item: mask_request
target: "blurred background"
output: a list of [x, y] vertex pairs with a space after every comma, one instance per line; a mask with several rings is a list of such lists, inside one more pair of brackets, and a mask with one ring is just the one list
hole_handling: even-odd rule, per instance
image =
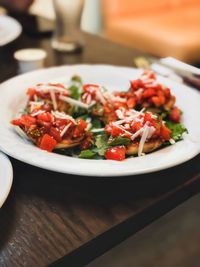
[[[86, 0], [81, 25], [83, 30], [93, 33], [102, 35], [114, 41], [149, 53], [153, 55], [163, 57], [168, 56], [172, 56], [189, 63], [198, 63], [200, 60], [200, 18], [199, 14], [200, 6], [200, 0], [144, 0], [140, 1], [134, 0]], [[54, 15], [52, 0], [35, 0], [30, 9], [31, 13], [46, 17], [52, 19]]]

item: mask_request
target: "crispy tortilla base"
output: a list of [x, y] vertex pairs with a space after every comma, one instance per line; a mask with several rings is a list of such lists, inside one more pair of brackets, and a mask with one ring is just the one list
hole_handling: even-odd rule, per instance
[[[143, 153], [149, 153], [159, 148], [162, 144], [163, 143], [161, 139], [154, 139], [156, 140], [151, 140], [147, 142], [144, 144]], [[127, 146], [126, 154], [129, 155], [136, 155], [138, 154], [139, 144], [140, 143], [134, 143]]]

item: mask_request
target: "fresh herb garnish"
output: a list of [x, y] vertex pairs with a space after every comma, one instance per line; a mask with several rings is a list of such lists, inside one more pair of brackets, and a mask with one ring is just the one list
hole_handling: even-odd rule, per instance
[[95, 158], [93, 157], [97, 154], [93, 151], [88, 149], [86, 150], [82, 150], [80, 154], [79, 153], [79, 158], [90, 159]]
[[108, 147], [108, 139], [107, 135], [103, 134], [102, 135], [98, 135], [97, 134], [95, 143], [97, 150], [96, 149], [97, 153], [101, 156], [104, 156], [105, 152]]
[[188, 133], [188, 130], [180, 123], [176, 123], [168, 121], [167, 120], [166, 125], [172, 132], [171, 136], [174, 141], [178, 141], [183, 139], [182, 136], [184, 132]]
[[130, 139], [124, 137], [118, 136], [118, 137], [110, 139], [109, 139], [108, 143], [110, 146], [125, 145], [129, 144], [131, 141]]

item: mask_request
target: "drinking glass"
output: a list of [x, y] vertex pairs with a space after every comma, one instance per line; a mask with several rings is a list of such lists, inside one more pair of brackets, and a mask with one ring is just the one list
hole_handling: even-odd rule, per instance
[[66, 52], [73, 52], [77, 51], [81, 49], [83, 45], [83, 38], [82, 33], [80, 27], [81, 18], [83, 10], [84, 0], [53, 0], [53, 3], [55, 11], [56, 18], [54, 36], [53, 34], [52, 43], [52, 47], [57, 50], [59, 51]]

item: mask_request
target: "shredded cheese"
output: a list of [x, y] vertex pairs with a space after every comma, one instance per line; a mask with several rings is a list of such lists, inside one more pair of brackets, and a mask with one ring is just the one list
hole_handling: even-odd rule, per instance
[[43, 84], [41, 85], [37, 85], [35, 88], [36, 90], [41, 91], [53, 91], [51, 90], [55, 91], [58, 91], [62, 93], [69, 93], [68, 89], [66, 88], [62, 88], [55, 85]]
[[56, 99], [55, 92], [56, 91], [52, 90], [51, 89], [50, 94], [52, 101], [54, 110], [57, 110], [58, 107]]
[[88, 109], [89, 107], [90, 106], [82, 102], [71, 98], [66, 96], [60, 95], [59, 99], [64, 101], [72, 105], [78, 106], [83, 108]]
[[39, 110], [30, 115], [34, 117], [40, 114], [42, 114], [46, 112], [43, 110]]
[[171, 138], [169, 141], [171, 145], [174, 145], [176, 143], [174, 139]]
[[139, 143], [138, 154], [138, 156], [141, 156], [143, 151], [144, 145], [147, 139], [149, 132], [149, 126], [146, 124], [145, 124], [141, 139]]
[[126, 130], [121, 126], [117, 124], [115, 123], [117, 122], [113, 122], [113, 125], [119, 129], [120, 129], [125, 133], [131, 136], [132, 134], [128, 131]]
[[71, 121], [70, 123], [66, 125], [62, 131], [61, 131], [60, 135], [62, 138], [67, 131], [71, 125]]
[[57, 118], [70, 120], [71, 121], [75, 124], [77, 124], [73, 117], [64, 113], [65, 112], [51, 111], [52, 115], [53, 115]]
[[91, 132], [96, 133], [105, 131], [104, 130], [104, 128], [95, 128], [97, 129], [92, 129]]

